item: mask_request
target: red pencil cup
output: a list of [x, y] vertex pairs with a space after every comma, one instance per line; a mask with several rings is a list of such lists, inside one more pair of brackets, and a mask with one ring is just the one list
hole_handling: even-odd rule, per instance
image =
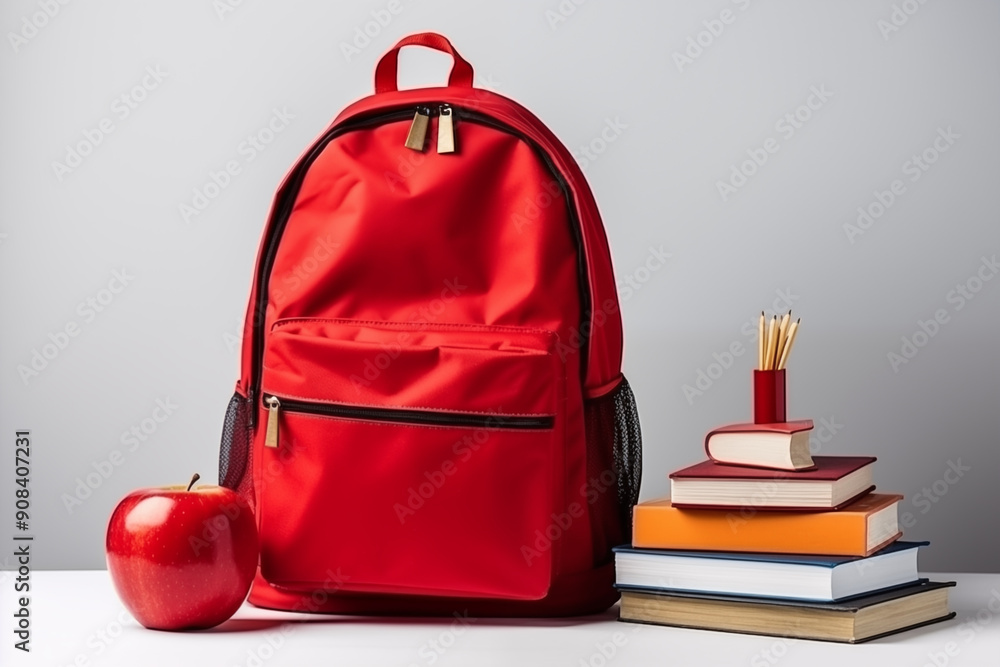
[[753, 370], [753, 399], [754, 423], [760, 424], [769, 423], [778, 423], [786, 421], [786, 388], [785, 369], [779, 370]]

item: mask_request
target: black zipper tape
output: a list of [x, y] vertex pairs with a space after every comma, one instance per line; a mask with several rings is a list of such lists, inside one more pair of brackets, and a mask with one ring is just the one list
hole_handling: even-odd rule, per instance
[[[280, 411], [341, 418], [409, 424], [497, 429], [553, 429], [555, 417], [546, 415], [528, 416], [521, 416], [494, 414], [477, 414], [395, 408], [378, 408], [306, 401], [278, 397]], [[263, 398], [265, 408], [269, 407], [266, 400], [271, 396], [266, 394]]]

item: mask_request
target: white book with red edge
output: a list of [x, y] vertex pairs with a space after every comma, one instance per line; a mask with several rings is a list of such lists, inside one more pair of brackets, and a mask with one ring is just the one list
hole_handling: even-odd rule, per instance
[[705, 438], [705, 450], [711, 460], [715, 463], [794, 471], [815, 469], [815, 464], [810, 453], [809, 438], [814, 425], [811, 419], [778, 423], [763, 424], [743, 423], [723, 426], [710, 431]]

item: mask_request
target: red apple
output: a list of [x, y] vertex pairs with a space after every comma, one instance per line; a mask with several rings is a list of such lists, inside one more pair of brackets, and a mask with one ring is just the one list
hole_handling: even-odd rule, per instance
[[196, 474], [189, 485], [140, 489], [129, 494], [118, 504], [110, 519], [106, 541], [107, 564], [114, 586], [127, 609], [144, 627], [162, 630], [200, 629], [215, 626], [230, 618], [244, 601], [254, 577], [258, 560], [258, 536], [252, 511], [245, 501], [230, 489], [217, 486], [191, 487], [200, 476]]

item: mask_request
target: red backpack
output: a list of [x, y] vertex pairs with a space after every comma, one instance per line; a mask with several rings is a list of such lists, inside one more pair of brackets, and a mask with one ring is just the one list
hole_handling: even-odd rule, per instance
[[[530, 112], [507, 98], [473, 87], [473, 69], [440, 34], [424, 33], [404, 38], [381, 59], [375, 71], [376, 93], [349, 106], [299, 159], [278, 188], [261, 243], [245, 325], [240, 378], [227, 412], [220, 451], [219, 483], [240, 492], [255, 510], [262, 553], [249, 602], [268, 608], [320, 612], [503, 616], [575, 615], [601, 611], [616, 602], [611, 548], [630, 539], [630, 511], [638, 496], [641, 460], [639, 423], [633, 396], [621, 372], [622, 330], [610, 252], [594, 198], [570, 152]], [[396, 86], [397, 52], [409, 44], [448, 52], [455, 61], [446, 87], [399, 91]]]

